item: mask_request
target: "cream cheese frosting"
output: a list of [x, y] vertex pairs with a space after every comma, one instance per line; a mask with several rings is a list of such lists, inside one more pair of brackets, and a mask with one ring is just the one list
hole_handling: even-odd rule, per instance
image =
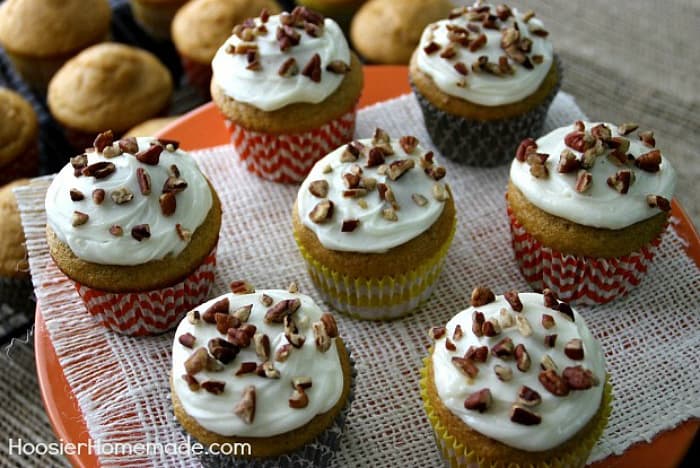
[[[521, 12], [503, 5], [496, 7], [478, 3], [473, 6], [456, 9], [449, 18], [432, 24], [425, 28], [416, 52], [416, 62], [419, 69], [431, 77], [437, 87], [445, 93], [480, 105], [495, 106], [517, 102], [534, 93], [539, 87], [553, 64], [553, 48], [542, 22], [530, 12]], [[505, 61], [499, 69], [499, 60]]]
[[[285, 13], [273, 16], [264, 16], [249, 20], [219, 48], [212, 62], [213, 80], [229, 97], [265, 111], [272, 111], [294, 103], [319, 103], [328, 97], [338, 88], [344, 77], [343, 65], [349, 66], [351, 58], [348, 44], [338, 24], [304, 8], [296, 8], [292, 14]], [[316, 55], [321, 59], [314, 72], [311, 61]], [[329, 70], [335, 65], [341, 68], [335, 71]], [[319, 74], [314, 78], [310, 77], [314, 73]]]
[[[564, 314], [545, 306], [542, 293], [519, 293], [522, 311], [516, 312], [504, 296], [496, 296], [492, 302], [476, 307], [471, 307], [457, 314], [446, 324], [444, 336], [436, 340], [431, 358], [437, 392], [443, 404], [455, 415], [471, 428], [486, 436], [512, 447], [528, 451], [542, 451], [550, 449], [566, 441], [583, 428], [599, 409], [606, 377], [603, 350], [587, 327], [584, 320], [576, 311], [572, 311], [573, 321]], [[567, 373], [566, 368], [580, 366], [590, 371], [595, 382], [591, 388], [578, 390], [571, 388], [566, 396], [556, 396], [538, 379], [542, 369], [540, 363], [547, 354], [556, 367], [556, 373], [560, 376]], [[541, 402], [532, 406], [519, 405], [542, 417], [540, 423], [529, 425], [513, 422], [511, 412], [523, 385], [539, 394]], [[519, 370], [513, 357], [500, 358], [495, 355], [495, 345], [508, 337], [514, 345], [523, 344], [532, 362], [526, 372]], [[472, 361], [479, 371], [474, 378], [468, 378], [452, 361], [452, 357], [462, 357], [473, 347], [487, 346], [486, 362]], [[499, 322], [501, 330], [496, 336], [476, 336], [472, 329], [474, 311], [482, 312], [485, 320]], [[481, 389], [490, 389], [491, 405], [483, 412], [465, 407], [465, 399]], [[570, 340], [581, 340], [583, 352], [582, 359], [573, 359], [569, 356], [580, 357], [564, 351]], [[527, 320], [531, 332], [527, 337], [515, 322], [515, 318]], [[505, 381], [498, 377], [495, 370], [496, 365], [510, 368], [510, 380], [504, 370]], [[542, 315], [548, 315], [554, 320], [550, 329], [544, 328]], [[545, 336], [555, 334], [556, 340], [552, 348], [545, 344]], [[462, 338], [454, 337], [457, 326], [461, 328]], [[447, 339], [454, 347], [453, 351], [446, 348]], [[502, 309], [511, 317], [504, 320]]]
[[[401, 139], [391, 139], [379, 128], [373, 139], [363, 139], [340, 147], [317, 162], [301, 186], [297, 198], [297, 210], [304, 225], [314, 232], [323, 247], [333, 250], [366, 253], [381, 253], [411, 240], [430, 228], [441, 215], [447, 195], [442, 179], [446, 171], [434, 161], [432, 152], [426, 151], [414, 137], [406, 136]], [[314, 211], [320, 204], [332, 202], [332, 209], [327, 219], [314, 219]], [[396, 180], [392, 180], [392, 171], [401, 165], [410, 166]], [[355, 184], [348, 182], [353, 179], [352, 174], [359, 174]], [[320, 193], [313, 188], [318, 185], [324, 189]], [[385, 187], [389, 187], [389, 196], [384, 192]], [[357, 156], [353, 156], [352, 149], [356, 148]]]
[[[45, 202], [48, 225], [61, 242], [66, 244], [77, 257], [85, 261], [107, 265], [136, 265], [177, 255], [188, 245], [190, 236], [204, 221], [212, 205], [212, 194], [209, 184], [189, 154], [165, 142], [155, 164], [142, 162], [134, 154], [145, 152], [159, 141], [153, 138], [141, 137], [136, 139], [123, 139], [107, 145], [102, 151], [92, 150], [75, 158], [57, 174], [48, 189]], [[186, 186], [166, 188], [167, 181], [185, 182]], [[94, 176], [83, 174], [101, 166], [108, 168]], [[146, 177], [150, 180], [148, 194], [141, 192]], [[132, 147], [124, 146], [128, 151], [120, 150], [120, 142], [131, 142]], [[168, 198], [169, 207], [163, 208], [161, 198]]]
[[[543, 177], [534, 176], [530, 162], [514, 159], [510, 169], [510, 177], [512, 182], [532, 204], [546, 212], [582, 225], [610, 229], [621, 229], [659, 214], [659, 208], [648, 200], [648, 196], [660, 196], [670, 202], [675, 189], [676, 173], [668, 160], [659, 151], [660, 164], [644, 169], [641, 155], [658, 154], [648, 133], [641, 132], [647, 142], [642, 141], [635, 132], [628, 132], [626, 128], [607, 123], [579, 121], [573, 125], [559, 128], [536, 140], [536, 153], [549, 156], [544, 163], [548, 173]], [[558, 170], [562, 152], [570, 151], [577, 160], [581, 161], [585, 152], [576, 149], [565, 142], [566, 136], [578, 131], [593, 144], [597, 139], [590, 133], [603, 124], [610, 132], [610, 136], [603, 141], [598, 150], [591, 148], [589, 154], [594, 151], [601, 153], [592, 158], [593, 166], [585, 168], [591, 176], [591, 182], [583, 193], [576, 189], [577, 180], [582, 169], [579, 161], [571, 172], [562, 173]], [[630, 171], [632, 180], [626, 191], [620, 191], [609, 185], [608, 178], [614, 178], [619, 171]], [[629, 148], [618, 153], [623, 156], [624, 164], [609, 154], [616, 151], [609, 142], [616, 138]], [[570, 136], [570, 144], [577, 146]]]
[[[254, 437], [267, 437], [291, 431], [307, 423], [316, 416], [328, 411], [337, 404], [344, 387], [344, 375], [335, 341], [331, 339], [330, 345], [324, 353], [319, 350], [315, 342], [314, 325], [321, 320], [322, 312], [309, 296], [282, 290], [261, 290], [247, 294], [227, 294], [198, 306], [202, 319], [191, 321], [192, 313], [180, 323], [175, 334], [172, 357], [172, 374], [173, 388], [185, 411], [207, 430], [225, 436]], [[250, 345], [240, 349], [234, 359], [223, 365], [219, 371], [202, 370], [192, 375], [202, 387], [193, 391], [182, 377], [187, 374], [186, 361], [201, 347], [207, 348], [210, 340], [228, 337], [218, 331], [215, 324], [207, 323], [203, 317], [207, 310], [223, 299], [229, 301], [224, 313], [233, 313], [240, 308], [251, 305], [250, 314], [242, 323], [254, 325], [256, 334], [266, 335], [269, 341], [270, 361], [279, 374], [278, 378], [261, 377], [254, 372], [235, 375], [243, 363], [262, 363], [253, 338]], [[283, 323], [266, 323], [265, 316], [268, 311], [285, 300], [300, 300], [300, 307], [291, 315], [305, 340], [299, 348], [289, 346]], [[248, 386], [255, 386], [254, 416], [250, 422], [234, 413], [244, 391]], [[304, 408], [291, 408], [289, 400], [294, 391], [293, 380], [300, 377], [309, 378], [312, 385], [304, 390], [309, 402]], [[203, 388], [208, 380], [225, 383], [221, 394], [210, 393]], [[283, 362], [274, 357], [284, 345], [291, 349]], [[180, 338], [188, 333], [196, 339], [190, 347], [183, 345]], [[269, 307], [262, 303], [268, 299]]]

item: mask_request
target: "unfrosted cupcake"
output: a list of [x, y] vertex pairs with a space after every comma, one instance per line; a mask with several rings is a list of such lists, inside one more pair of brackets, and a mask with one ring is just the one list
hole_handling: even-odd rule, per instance
[[236, 26], [233, 34], [219, 49], [212, 62], [213, 72], [211, 92], [214, 101], [227, 120], [233, 145], [248, 169], [264, 178], [280, 182], [300, 182], [317, 160], [336, 147], [351, 140], [355, 125], [356, 107], [363, 84], [363, 73], [358, 59], [349, 49], [342, 32], [335, 22], [303, 7], [298, 7], [292, 13], [270, 16], [265, 13]]
[[82, 49], [107, 39], [110, 32], [111, 9], [108, 0], [6, 0], [0, 6], [0, 42], [14, 66], [23, 78], [31, 87], [44, 94], [51, 78], [67, 59], [75, 55]]
[[216, 249], [221, 221], [221, 207], [216, 194], [189, 154], [177, 149], [177, 142], [150, 138], [129, 138], [113, 141], [110, 131], [99, 135], [92, 150], [75, 157], [56, 175], [46, 194], [47, 234], [50, 254], [56, 264], [74, 283], [89, 312], [105, 326], [122, 334], [141, 335], [162, 332], [175, 326], [186, 312], [207, 298], [214, 276]]
[[190, 84], [196, 88], [204, 97], [209, 97], [210, 93], [209, 89], [212, 75], [211, 62], [220, 46], [230, 37], [232, 28], [237, 24], [242, 23], [245, 19], [259, 15], [264, 8], [271, 14], [277, 14], [281, 12], [281, 8], [275, 0], [191, 0], [177, 12], [172, 24], [172, 38], [180, 56], [184, 71]]
[[317, 11], [337, 21], [343, 30], [347, 31], [354, 13], [367, 0], [295, 0], [298, 5], [304, 6]]
[[189, 0], [130, 0], [131, 9], [135, 19], [143, 29], [156, 39], [162, 40], [166, 40], [170, 39], [171, 24], [176, 13]]
[[446, 171], [412, 135], [392, 140], [382, 129], [377, 129], [373, 138], [352, 142], [333, 151], [316, 164], [300, 188], [293, 211], [294, 235], [312, 279], [323, 298], [337, 310], [358, 318], [376, 320], [397, 318], [414, 310], [429, 297], [437, 281], [456, 227], [455, 206], [444, 178]]
[[327, 466], [339, 444], [352, 398], [353, 370], [351, 361], [332, 315], [321, 311], [310, 297], [298, 293], [297, 289], [252, 291], [241, 282], [233, 282], [232, 289], [237, 293], [221, 296], [197, 307], [180, 324], [175, 334], [171, 379], [171, 394], [175, 416], [185, 432], [207, 448], [250, 444], [248, 452], [222, 455], [207, 453], [201, 456], [205, 466]]
[[409, 72], [411, 84], [422, 110], [426, 126], [434, 144], [445, 157], [473, 166], [492, 166], [508, 162], [520, 141], [527, 136], [540, 135], [547, 111], [560, 85], [561, 73], [548, 34], [540, 20], [530, 11], [524, 13], [504, 5], [494, 6], [478, 3], [471, 7], [462, 7], [453, 11], [449, 18], [429, 25], [424, 31], [419, 45], [412, 57]]
[[169, 106], [173, 90], [172, 79], [169, 72], [153, 54], [135, 47], [113, 43], [105, 43], [90, 47], [67, 62], [52, 79], [48, 89], [47, 102], [52, 115], [62, 126], [69, 142], [78, 152], [90, 146], [96, 135], [108, 127], [118, 136], [131, 127], [148, 119], [165, 113]]
[[509, 292], [497, 297], [488, 288], [480, 287], [473, 290], [470, 307], [454, 316], [445, 326], [431, 328], [430, 334], [434, 342], [421, 373], [421, 396], [439, 448], [448, 464], [453, 467], [583, 467], [593, 447], [605, 428], [611, 408], [611, 386], [607, 383], [603, 350], [587, 327], [582, 317], [566, 303], [558, 301], [549, 290], [545, 294]]
[[549, 288], [565, 300], [593, 304], [604, 303], [626, 294], [639, 283], [653, 258], [665, 230], [677, 176], [669, 162], [656, 147], [651, 131], [636, 131], [637, 124], [617, 125], [577, 121], [573, 125], [559, 128], [536, 140], [528, 138], [521, 143], [511, 166], [507, 202], [516, 259], [525, 278], [536, 289]]
[[19, 94], [6, 88], [0, 88], [0, 186], [19, 178], [35, 176], [38, 172], [39, 160], [39, 148], [38, 144], [39, 128], [36, 114], [31, 105]]

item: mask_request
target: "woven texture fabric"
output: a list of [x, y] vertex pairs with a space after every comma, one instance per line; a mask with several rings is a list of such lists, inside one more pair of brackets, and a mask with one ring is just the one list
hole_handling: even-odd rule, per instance
[[[419, 312], [399, 321], [382, 323], [364, 322], [337, 316], [341, 333], [353, 349], [357, 372], [355, 399], [335, 462], [340, 466], [436, 466], [442, 464], [419, 398], [419, 368], [430, 343], [425, 330], [431, 325], [442, 324], [467, 306], [474, 285], [484, 284], [499, 292], [512, 288], [527, 291], [527, 284], [520, 274], [512, 251], [504, 195], [507, 179], [507, 167], [484, 169], [467, 168], [443, 159], [454, 195], [458, 216], [457, 232], [434, 293]], [[700, 318], [697, 287], [700, 282], [700, 271], [683, 250], [683, 242], [670, 227], [645, 280], [626, 297], [603, 306], [578, 308], [603, 344], [616, 400], [608, 428], [591, 455], [591, 462], [625, 450], [633, 442], [652, 439], [654, 435], [691, 417], [700, 417], [700, 390], [697, 379]], [[185, 442], [184, 436], [172, 417], [168, 380], [172, 333], [148, 338], [125, 338], [101, 328], [87, 313], [69, 281], [53, 266], [45, 242], [43, 200], [50, 178], [41, 178], [17, 192], [37, 295], [54, 346], [69, 383], [84, 414], [91, 436], [104, 442]], [[224, 293], [231, 280], [244, 278], [260, 288], [284, 287], [294, 279], [304, 292], [319, 300], [294, 242], [291, 225], [291, 209], [297, 187], [267, 182], [248, 172], [228, 145], [195, 153], [201, 168], [209, 176], [223, 203], [224, 215], [218, 251], [217, 278], [211, 295]], [[417, 101], [409, 95], [359, 111], [356, 135], [367, 136], [379, 125], [395, 137], [408, 133], [428, 142]], [[560, 92], [552, 105], [545, 126], [546, 131], [584, 117], [571, 97]], [[197, 466], [192, 458], [157, 455], [145, 460], [104, 456], [101, 463], [132, 462], [147, 466]]]

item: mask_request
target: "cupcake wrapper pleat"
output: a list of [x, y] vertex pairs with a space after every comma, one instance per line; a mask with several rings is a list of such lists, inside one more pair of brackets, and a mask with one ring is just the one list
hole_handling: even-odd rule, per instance
[[634, 287], [640, 283], [654, 257], [661, 242], [661, 235], [639, 250], [630, 254], [613, 258], [596, 258], [562, 253], [542, 244], [530, 234], [516, 219], [508, 207], [512, 244], [517, 262], [521, 272], [528, 283], [536, 290], [550, 289], [563, 301], [589, 305], [602, 304], [625, 295]]
[[[261, 459], [240, 458], [219, 454], [214, 455], [206, 451], [200, 455], [199, 459], [204, 467], [229, 468], [310, 468], [330, 466], [332, 458], [339, 447], [341, 439], [345, 430], [346, 423], [354, 397], [355, 380], [357, 372], [350, 348], [345, 342], [351, 369], [351, 384], [346, 404], [328, 428], [327, 428], [312, 441], [293, 453], [271, 458]], [[190, 444], [197, 441], [193, 438], [189, 437]]]
[[416, 87], [411, 83], [415, 95], [421, 108], [427, 130], [433, 144], [443, 156], [462, 164], [483, 167], [497, 166], [512, 161], [519, 143], [525, 138], [530, 137], [536, 138], [541, 135], [548, 110], [560, 86], [562, 69], [559, 58], [555, 54], [554, 61], [559, 78], [556, 85], [542, 102], [525, 114], [515, 117], [490, 121], [470, 119], [450, 114], [436, 107], [418, 91]]
[[424, 360], [424, 365], [421, 370], [420, 391], [423, 404], [427, 417], [433, 431], [437, 446], [443, 456], [447, 466], [454, 468], [551, 468], [556, 467], [567, 468], [584, 467], [594, 445], [604, 432], [612, 407], [612, 386], [607, 378], [605, 382], [601, 404], [604, 412], [595, 426], [585, 434], [580, 435], [577, 449], [542, 462], [534, 462], [530, 460], [493, 460], [481, 454], [478, 447], [470, 447], [458, 441], [456, 437], [450, 434], [449, 429], [439, 419], [428, 396], [428, 362], [432, 353], [432, 349]]
[[318, 128], [305, 132], [290, 134], [270, 134], [247, 129], [227, 120], [233, 146], [248, 170], [265, 179], [277, 182], [288, 183], [298, 183], [302, 181], [317, 161], [334, 149], [352, 140], [355, 128], [356, 110], [354, 105], [351, 110], [340, 117], [330, 121]]
[[427, 300], [435, 286], [443, 266], [445, 258], [455, 232], [454, 226], [450, 235], [434, 256], [416, 268], [401, 275], [388, 276], [378, 279], [369, 279], [361, 277], [351, 277], [326, 267], [312, 257], [296, 236], [297, 244], [306, 263], [310, 275], [323, 300], [335, 309], [352, 317], [365, 320], [392, 320], [409, 314]]
[[75, 286], [89, 313], [99, 320], [100, 324], [118, 333], [130, 336], [142, 336], [162, 333], [175, 327], [188, 311], [205, 301], [209, 296], [210, 288], [213, 283], [216, 264], [216, 246], [199, 267], [184, 280], [174, 285], [156, 290], [141, 292], [112, 293], [91, 288], [76, 282]]

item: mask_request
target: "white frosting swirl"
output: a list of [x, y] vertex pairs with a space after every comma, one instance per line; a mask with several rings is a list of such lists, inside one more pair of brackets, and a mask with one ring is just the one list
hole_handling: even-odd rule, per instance
[[[592, 185], [586, 192], [580, 193], [575, 190], [577, 172], [567, 173], [558, 173], [557, 168], [561, 152], [565, 149], [572, 151], [579, 158], [581, 154], [566, 145], [564, 139], [567, 134], [575, 130], [573, 125], [559, 128], [536, 140], [538, 153], [550, 154], [545, 164], [550, 174], [545, 178], [536, 178], [530, 172], [530, 165], [526, 162], [521, 162], [516, 159], [511, 163], [510, 176], [512, 183], [522, 192], [529, 202], [546, 212], [583, 225], [611, 229], [621, 229], [649, 218], [659, 213], [659, 208], [650, 208], [646, 200], [647, 195], [659, 195], [671, 201], [675, 189], [676, 174], [668, 159], [663, 156], [659, 172], [647, 172], [632, 165], [619, 167], [610, 161], [605, 154], [598, 156], [593, 167], [589, 171], [592, 175]], [[620, 193], [607, 185], [607, 179], [621, 169], [629, 169], [633, 171], [635, 179], [626, 194]], [[637, 157], [652, 150], [637, 139], [635, 133], [624, 136], [631, 142], [627, 153]], [[613, 137], [620, 136], [617, 125], [604, 123], [612, 132]], [[586, 131], [599, 124], [585, 122]]]
[[[306, 340], [301, 348], [293, 348], [285, 362], [273, 361], [274, 367], [281, 374], [279, 379], [264, 378], [254, 374], [234, 375], [242, 362], [262, 362], [255, 352], [254, 342], [247, 348], [241, 349], [236, 358], [220, 372], [201, 371], [194, 376], [200, 383], [209, 380], [225, 382], [223, 394], [215, 395], [202, 389], [192, 392], [182, 377], [186, 372], [184, 363], [195, 350], [202, 346], [206, 347], [210, 339], [225, 337], [216, 330], [216, 326], [202, 321], [194, 325], [184, 318], [175, 332], [172, 368], [173, 388], [185, 411], [207, 430], [225, 436], [254, 437], [266, 437], [288, 432], [307, 423], [316, 416], [330, 410], [341, 397], [344, 385], [344, 376], [335, 341], [331, 339], [331, 347], [324, 353], [317, 351], [311, 324], [321, 319], [322, 311], [309, 296], [301, 294], [292, 294], [283, 290], [260, 290], [250, 294], [240, 295], [228, 294], [212, 300], [196, 308], [203, 313], [209, 306], [225, 297], [229, 299], [230, 311], [249, 304], [253, 305], [251, 313], [246, 323], [254, 325], [259, 333], [265, 333], [270, 341], [271, 353], [274, 357], [275, 350], [288, 342], [284, 335], [283, 324], [265, 324], [263, 318], [267, 309], [259, 300], [264, 293], [273, 298], [275, 304], [282, 300], [299, 298], [302, 306], [292, 316]], [[255, 386], [256, 398], [255, 416], [251, 424], [246, 423], [234, 413], [233, 409], [240, 400], [243, 390], [250, 385]], [[311, 378], [312, 386], [304, 391], [308, 397], [308, 406], [301, 409], [291, 409], [288, 402], [293, 390], [291, 379], [304, 376]], [[197, 337], [192, 350], [184, 346], [177, 339], [187, 332]]]
[[[491, 106], [505, 105], [519, 101], [532, 94], [538, 89], [553, 64], [553, 48], [551, 42], [530, 32], [530, 28], [544, 29], [541, 21], [533, 17], [527, 23], [523, 21], [523, 14], [513, 7], [513, 15], [505, 21], [496, 20], [499, 29], [489, 29], [482, 27], [480, 22], [470, 22], [466, 13], [456, 18], [442, 20], [427, 26], [422, 35], [417, 51], [417, 65], [420, 70], [430, 76], [436, 85], [445, 93], [480, 105]], [[482, 71], [474, 72], [470, 67], [481, 56], [487, 56], [489, 61], [497, 64], [500, 57], [506, 55], [501, 46], [501, 28], [505, 25], [510, 26], [517, 21], [521, 36], [533, 41], [530, 56], [541, 55], [543, 59], [541, 64], [534, 64], [534, 69], [529, 70], [511, 60], [510, 63], [514, 70], [513, 75], [496, 76]], [[470, 32], [470, 38], [474, 39], [483, 32], [487, 38], [486, 45], [472, 53], [468, 47], [456, 46], [456, 56], [449, 59], [441, 58], [440, 53], [449, 42], [447, 25], [455, 25], [466, 29], [469, 24], [480, 27], [480, 33]], [[468, 69], [468, 75], [459, 74], [454, 66], [458, 62], [464, 63]], [[425, 48], [432, 41], [442, 48], [431, 54], [426, 53]], [[467, 86], [459, 86], [458, 82], [464, 78]], [[491, 6], [491, 14], [495, 13], [495, 8]]]
[[[131, 154], [127, 153], [111, 158], [105, 158], [102, 153], [92, 152], [87, 153], [88, 165], [104, 161], [112, 163], [116, 166], [115, 172], [103, 179], [85, 176], [76, 177], [72, 166], [68, 164], [56, 175], [47, 192], [45, 203], [48, 225], [61, 241], [66, 244], [77, 257], [85, 261], [106, 265], [136, 265], [177, 255], [185, 249], [189, 242], [181, 239], [176, 230], [176, 224], [192, 233], [203, 223], [212, 205], [212, 196], [210, 186], [189, 154], [180, 150], [171, 152], [163, 149], [157, 166], [141, 163]], [[171, 165], [177, 165], [182, 177], [188, 184], [185, 190], [176, 194], [176, 211], [168, 218], [162, 214], [159, 199]], [[141, 194], [137, 177], [137, 168], [143, 168], [151, 177], [151, 194], [147, 196]], [[129, 203], [118, 205], [110, 197], [112, 191], [126, 187], [134, 196]], [[149, 224], [151, 237], [138, 242], [131, 234], [131, 228], [141, 224]], [[72, 217], [75, 210], [86, 214], [90, 217], [84, 225], [72, 226]], [[98, 205], [92, 199], [92, 192], [97, 188], [105, 190], [104, 201]], [[137, 138], [139, 150], [146, 150], [154, 138]], [[78, 189], [84, 196], [84, 200], [72, 201], [70, 194], [71, 189]], [[123, 229], [123, 235], [115, 236], [110, 233], [110, 226], [117, 224]]]
[[[347, 146], [343, 145], [317, 162], [301, 186], [297, 198], [298, 213], [304, 225], [313, 231], [323, 247], [333, 250], [366, 253], [381, 253], [411, 240], [430, 228], [442, 213], [444, 202], [436, 200], [433, 194], [433, 187], [437, 182], [427, 175], [420, 166], [420, 159], [426, 152], [419, 144], [410, 155], [404, 151], [397, 140], [391, 140], [391, 146], [395, 155], [386, 156], [386, 165], [400, 159], [413, 160], [415, 166], [394, 182], [386, 175], [378, 174], [379, 167], [366, 167], [367, 158], [362, 156], [355, 162], [342, 162], [341, 157]], [[363, 172], [362, 176], [376, 179], [376, 183], [385, 183], [393, 192], [399, 208], [396, 212], [398, 220], [392, 221], [383, 218], [383, 210], [391, 206], [388, 202], [381, 200], [377, 189], [370, 190], [363, 199], [368, 206], [364, 209], [358, 202], [358, 198], [343, 197], [343, 192], [347, 189], [342, 176], [349, 172], [353, 165], [359, 165]], [[333, 218], [321, 224], [313, 222], [309, 215], [316, 205], [325, 198], [315, 197], [309, 190], [311, 183], [318, 180], [326, 180], [329, 186], [327, 198], [334, 203]], [[343, 220], [359, 219], [359, 226], [352, 232], [341, 232]], [[420, 207], [412, 198], [414, 194], [422, 195], [427, 203]], [[371, 147], [371, 139], [358, 140], [367, 147]], [[332, 171], [327, 173], [327, 165]], [[438, 182], [444, 185], [444, 179]]]
[[[601, 346], [594, 338], [580, 315], [574, 311], [575, 322], [571, 322], [558, 312], [543, 306], [543, 295], [535, 293], [519, 293], [523, 308], [521, 313], [514, 312], [503, 296], [496, 296], [495, 302], [476, 308], [483, 313], [486, 319], [500, 316], [499, 310], [504, 308], [514, 315], [522, 314], [529, 322], [533, 331], [532, 336], [524, 337], [515, 326], [504, 329], [495, 337], [476, 337], [472, 331], [472, 312], [476, 309], [471, 307], [452, 318], [446, 325], [447, 332], [445, 337], [435, 341], [432, 357], [434, 380], [438, 394], [444, 405], [467, 425], [482, 434], [512, 447], [528, 451], [544, 451], [562, 444], [585, 426], [598, 410], [601, 402], [605, 378], [604, 356]], [[486, 363], [476, 363], [480, 373], [471, 382], [451, 361], [452, 356], [463, 356], [470, 346], [493, 346], [505, 337], [510, 337], [515, 345], [523, 343], [533, 363], [527, 372], [520, 372], [513, 361], [504, 361], [490, 354]], [[548, 354], [557, 365], [559, 375], [567, 367], [580, 365], [590, 370], [601, 383], [586, 390], [572, 390], [566, 397], [554, 396], [539, 382], [540, 362], [544, 354]], [[531, 409], [542, 417], [540, 424], [528, 426], [515, 423], [510, 420], [511, 407], [516, 402], [519, 389], [523, 384], [536, 391], [541, 395], [541, 403]], [[464, 403], [468, 395], [487, 387], [492, 395], [492, 405], [483, 413], [465, 408]], [[575, 361], [566, 356], [563, 351], [564, 346], [570, 339], [582, 339], [585, 358], [581, 361]], [[458, 323], [465, 334], [460, 340], [454, 341], [456, 351], [449, 352], [445, 346], [446, 336], [451, 338]], [[493, 369], [497, 363], [512, 368], [512, 380], [506, 382], [499, 380]], [[541, 314], [552, 315], [556, 323], [555, 327], [547, 330], [541, 325]], [[558, 334], [555, 348], [544, 348], [544, 337], [548, 334]]]
[[[213, 80], [229, 96], [238, 101], [246, 103], [265, 111], [272, 111], [294, 103], [319, 103], [332, 94], [342, 82], [344, 75], [326, 71], [326, 67], [330, 62], [339, 60], [350, 66], [350, 51], [346, 40], [338, 24], [331, 19], [325, 18], [323, 32], [319, 37], [312, 37], [302, 29], [295, 29], [301, 36], [299, 44], [282, 53], [275, 34], [280, 25], [280, 14], [270, 17], [265, 25], [267, 33], [257, 36], [254, 42], [258, 46], [259, 61], [262, 68], [257, 71], [247, 70], [248, 62], [245, 54], [237, 54], [227, 53], [228, 49], [244, 42], [240, 37], [233, 35], [219, 48], [212, 62]], [[321, 61], [321, 82], [315, 82], [300, 73], [314, 54], [319, 54]], [[277, 74], [280, 67], [289, 57], [294, 57], [299, 68], [299, 74], [289, 77], [284, 77]], [[262, 24], [260, 18], [255, 18], [256, 25]]]

